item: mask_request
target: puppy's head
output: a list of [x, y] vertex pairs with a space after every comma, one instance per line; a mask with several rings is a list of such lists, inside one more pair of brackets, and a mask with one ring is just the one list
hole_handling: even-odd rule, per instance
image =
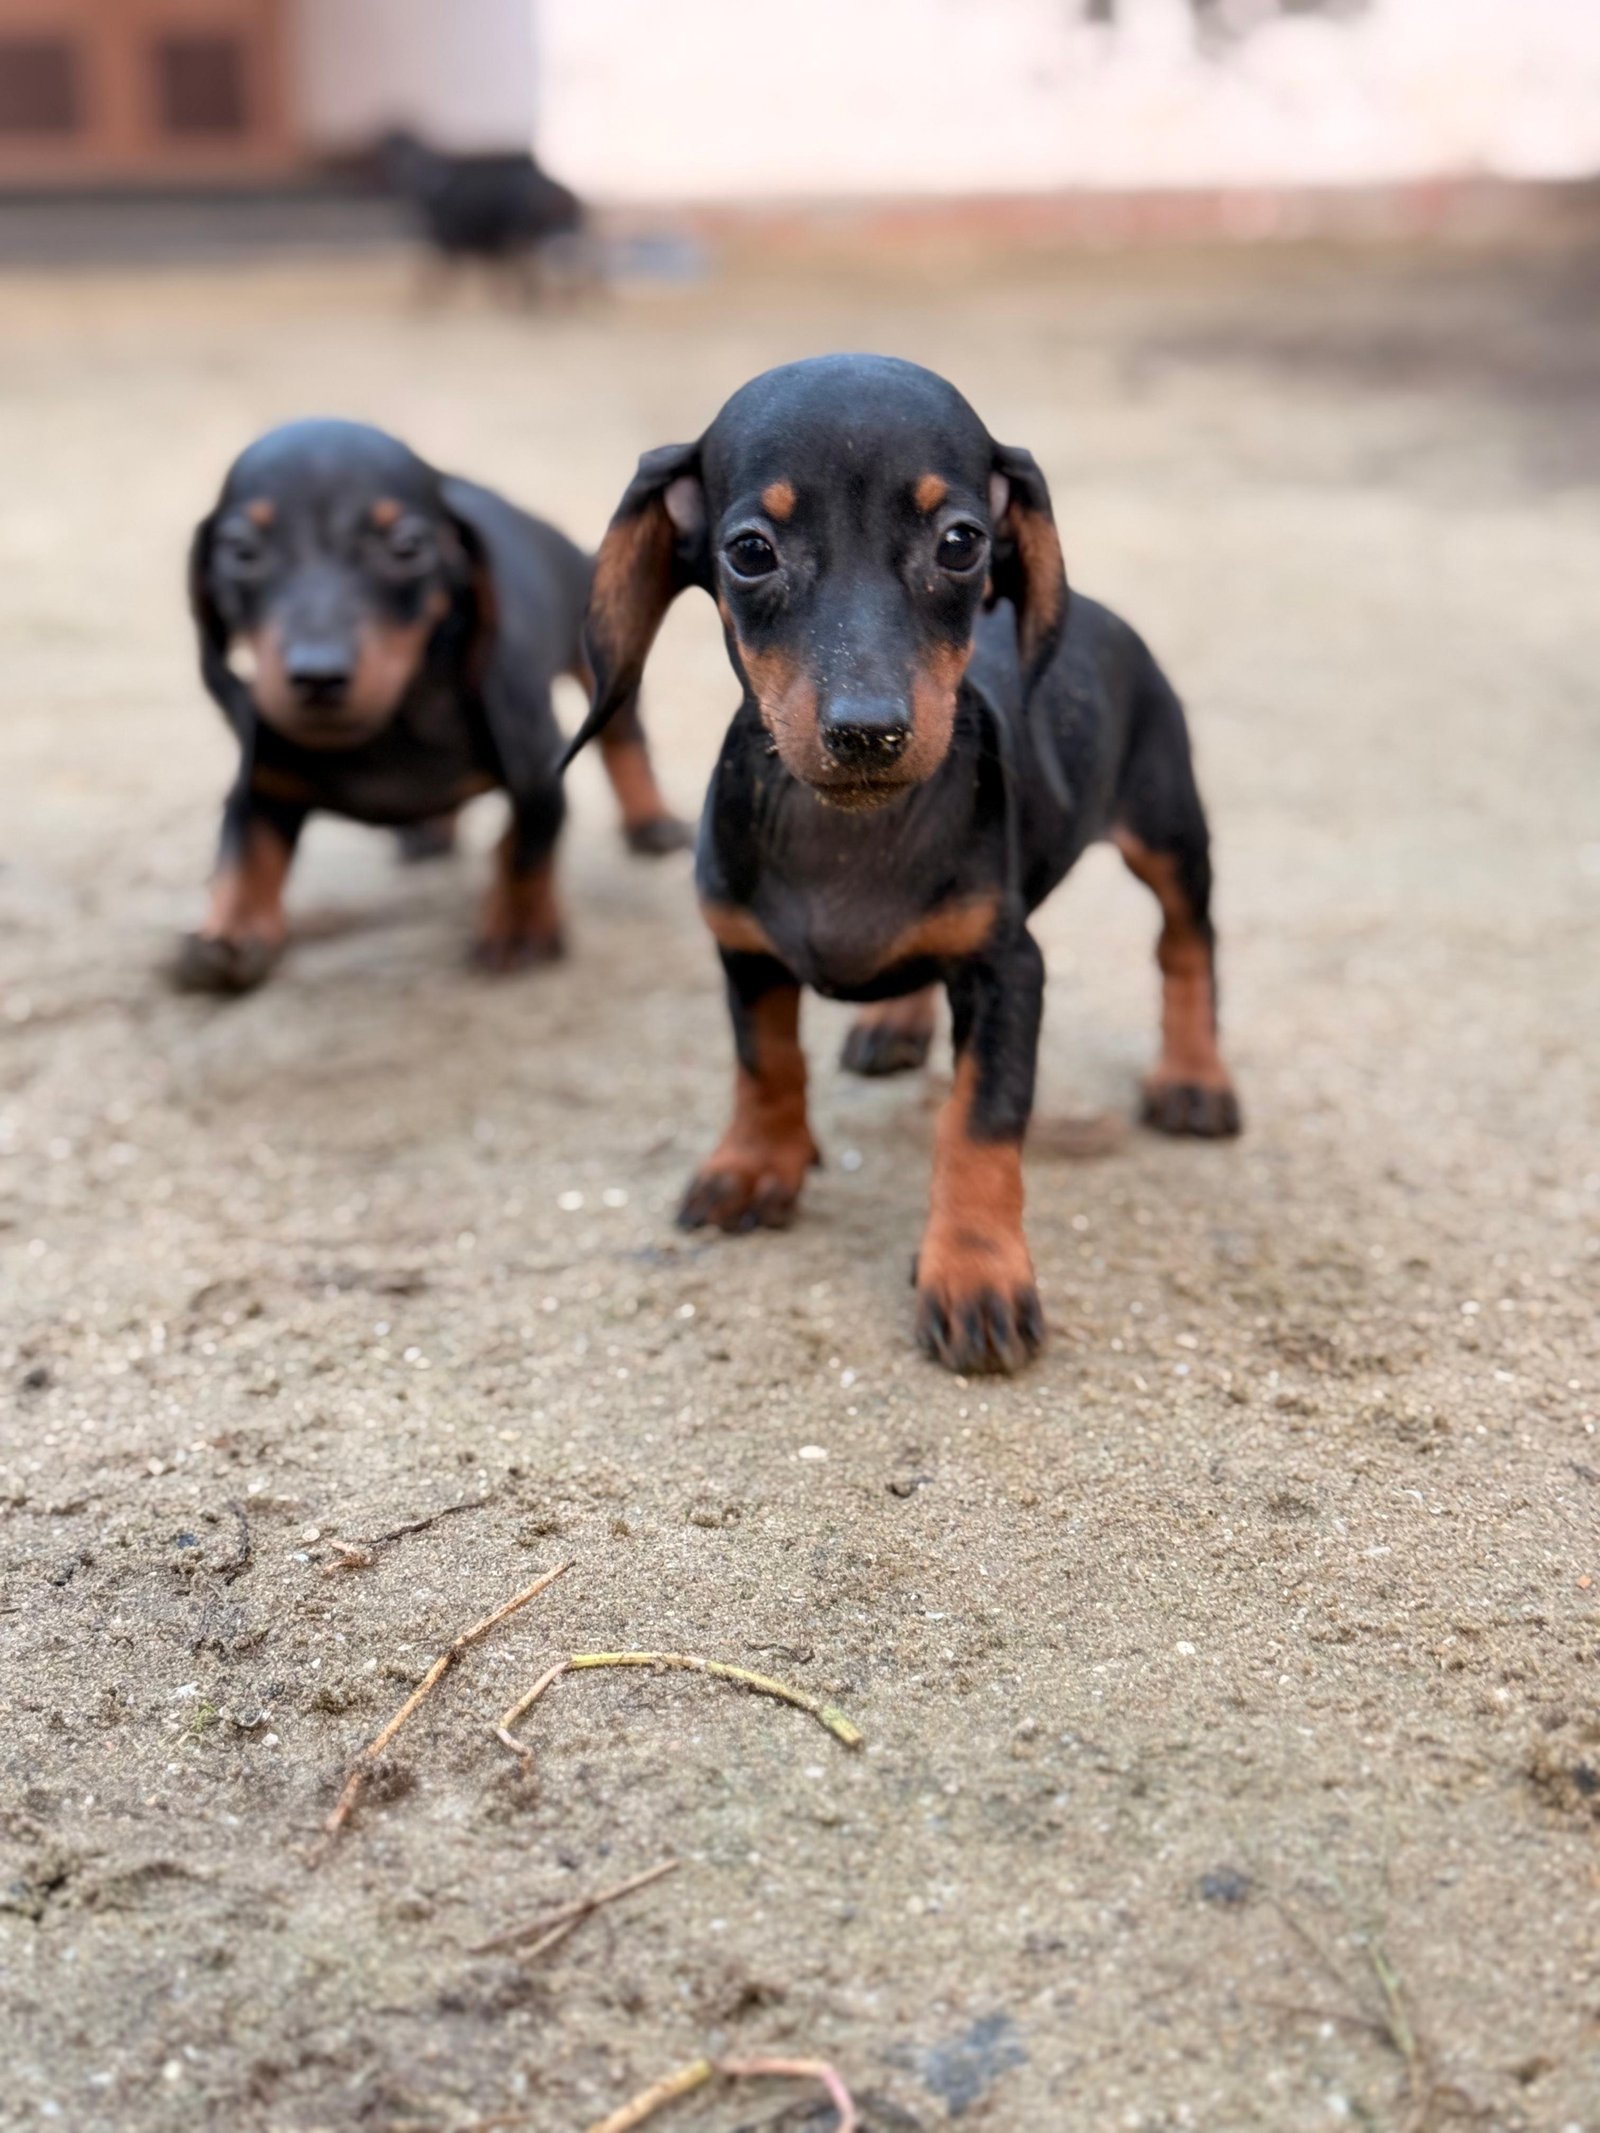
[[370, 739], [388, 722], [418, 672], [434, 633], [463, 600], [475, 599], [482, 563], [472, 531], [447, 507], [442, 479], [403, 444], [372, 427], [337, 421], [307, 421], [272, 431], [247, 448], [229, 471], [218, 505], [196, 530], [190, 561], [190, 590], [207, 682], [225, 703], [242, 697], [263, 720], [300, 745], [320, 749], [349, 748]]
[[729, 652], [786, 767], [831, 805], [854, 809], [877, 807], [931, 775], [946, 756], [979, 607], [1002, 595], [1016, 605], [1025, 674], [1039, 672], [1060, 634], [1068, 597], [1047, 489], [1029, 453], [996, 445], [968, 403], [946, 381], [912, 364], [878, 357], [836, 356], [792, 364], [757, 377], [728, 402], [699, 443], [646, 454], [607, 534], [597, 564], [587, 632], [596, 698], [579, 746], [633, 690], [665, 608], [690, 583], [711, 590], [723, 619]]

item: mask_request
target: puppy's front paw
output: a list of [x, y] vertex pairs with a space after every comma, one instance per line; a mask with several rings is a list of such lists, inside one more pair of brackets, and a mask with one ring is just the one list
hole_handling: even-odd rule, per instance
[[1156, 1071], [1144, 1084], [1141, 1103], [1142, 1122], [1168, 1135], [1213, 1138], [1234, 1137], [1242, 1131], [1242, 1113], [1237, 1095], [1226, 1079], [1213, 1083], [1182, 1079]]
[[917, 1260], [916, 1336], [924, 1352], [947, 1368], [963, 1374], [1010, 1373], [1023, 1368], [1044, 1345], [1045, 1326], [1027, 1247], [1020, 1235], [988, 1235], [968, 1229], [930, 1231]]
[[546, 863], [526, 874], [513, 874], [502, 860], [486, 899], [470, 959], [478, 969], [495, 974], [506, 974], [558, 961], [565, 953], [564, 930], [551, 867]]
[[692, 847], [696, 838], [693, 826], [667, 812], [626, 826], [623, 833], [627, 849], [636, 856], [658, 857]]
[[257, 939], [235, 939], [192, 932], [182, 938], [169, 971], [174, 985], [179, 991], [235, 998], [253, 990], [265, 981], [281, 956], [282, 946]]
[[469, 959], [474, 968], [493, 975], [504, 975], [560, 961], [566, 954], [565, 940], [560, 927], [520, 929], [509, 928], [483, 929], [473, 942]]
[[724, 1141], [690, 1182], [678, 1209], [677, 1225], [686, 1229], [715, 1226], [729, 1233], [746, 1233], [760, 1228], [784, 1229], [793, 1222], [807, 1171], [821, 1162], [815, 1145], [808, 1132], [790, 1139], [755, 1143]]

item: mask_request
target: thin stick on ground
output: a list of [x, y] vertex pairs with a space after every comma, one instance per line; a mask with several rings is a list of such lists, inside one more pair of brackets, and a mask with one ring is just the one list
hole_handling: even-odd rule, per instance
[[656, 2082], [620, 2108], [590, 2128], [590, 2133], [631, 2133], [667, 2104], [693, 2092], [712, 2079], [716, 2070], [711, 2059], [701, 2058]]
[[562, 1659], [546, 1671], [526, 1694], [511, 1706], [502, 1716], [495, 1729], [500, 1740], [526, 1763], [532, 1762], [532, 1748], [512, 1734], [510, 1728], [523, 1717], [554, 1681], [567, 1671], [569, 1661]]
[[526, 1757], [532, 1752], [508, 1730], [554, 1680], [567, 1671], [638, 1666], [684, 1669], [699, 1672], [790, 1704], [812, 1716], [849, 1750], [861, 1748], [864, 1735], [840, 1709], [804, 1691], [747, 1669], [697, 1656], [663, 1652], [573, 1653], [546, 1674], [519, 1704], [513, 1706], [495, 1729], [499, 1737], [518, 1755]]
[[546, 1910], [537, 1919], [508, 1930], [470, 1948], [468, 1954], [483, 1955], [509, 1950], [531, 1940], [535, 1943], [528, 1952], [530, 1956], [553, 1944], [555, 1934], [563, 1936], [596, 1910], [649, 1885], [675, 1870], [681, 1862], [673, 1858], [609, 1887]]
[[747, 2059], [724, 2059], [717, 2062], [717, 2072], [731, 2078], [788, 2078], [815, 2081], [822, 2085], [837, 2114], [835, 2133], [858, 2133], [858, 2118], [853, 2101], [841, 2077], [831, 2065], [817, 2060], [759, 2057]]
[[378, 1551], [408, 1536], [429, 1530], [440, 1522], [461, 1513], [485, 1508], [491, 1500], [487, 1495], [457, 1502], [364, 1540], [348, 1542], [333, 1538], [330, 1544], [341, 1560], [322, 1566], [324, 1575], [371, 1568]]
[[846, 2084], [834, 2068], [819, 2060], [757, 2057], [746, 2059], [698, 2060], [659, 2081], [589, 2129], [589, 2133], [632, 2133], [664, 2106], [704, 2086], [710, 2079], [785, 2078], [815, 2081], [822, 2085], [838, 2116], [834, 2133], [859, 2133], [859, 2118]]
[[358, 1753], [339, 1798], [324, 1826], [324, 1842], [313, 1862], [337, 1835], [351, 1813], [377, 1760], [466, 1649], [510, 1617], [574, 1566], [571, 1560], [553, 1569], [456, 1638], [449, 1648], [434, 1662], [418, 1686], [378, 1734]]

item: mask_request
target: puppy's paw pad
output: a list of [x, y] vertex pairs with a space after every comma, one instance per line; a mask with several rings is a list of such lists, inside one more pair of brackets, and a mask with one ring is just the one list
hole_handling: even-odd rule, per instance
[[194, 933], [184, 936], [170, 966], [171, 981], [178, 991], [236, 998], [257, 988], [270, 974], [281, 954], [280, 948], [259, 940], [236, 940]]
[[1003, 1291], [993, 1287], [957, 1292], [934, 1284], [920, 1287], [917, 1300], [917, 1338], [925, 1354], [959, 1374], [1011, 1374], [1025, 1367], [1044, 1345], [1045, 1323], [1036, 1289], [1030, 1284]]
[[636, 856], [659, 857], [692, 847], [696, 838], [693, 826], [670, 814], [664, 814], [625, 827], [623, 833], [627, 849]]
[[853, 1025], [847, 1034], [840, 1056], [841, 1070], [869, 1078], [887, 1076], [919, 1069], [925, 1064], [931, 1044], [931, 1034], [861, 1020]]
[[1236, 1094], [1230, 1085], [1211, 1086], [1193, 1082], [1152, 1078], [1144, 1087], [1141, 1104], [1141, 1121], [1156, 1130], [1174, 1136], [1226, 1138], [1238, 1135], [1242, 1129], [1242, 1111]]

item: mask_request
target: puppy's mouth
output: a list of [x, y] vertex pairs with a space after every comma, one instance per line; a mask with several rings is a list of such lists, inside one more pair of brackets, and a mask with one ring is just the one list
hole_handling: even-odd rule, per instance
[[840, 767], [807, 777], [803, 781], [824, 805], [841, 812], [868, 813], [887, 806], [922, 782], [921, 776], [891, 771], [864, 774], [860, 771]]
[[335, 709], [307, 708], [292, 700], [285, 702], [264, 700], [257, 691], [257, 706], [265, 720], [298, 745], [311, 750], [331, 752], [356, 749], [375, 738], [389, 722], [393, 706], [375, 710], [346, 705]]

